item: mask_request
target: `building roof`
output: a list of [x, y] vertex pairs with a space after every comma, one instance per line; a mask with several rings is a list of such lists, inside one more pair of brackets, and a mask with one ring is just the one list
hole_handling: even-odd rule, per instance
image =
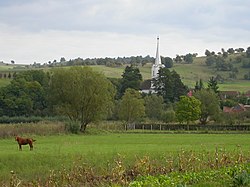
[[240, 95], [240, 92], [238, 91], [220, 91], [220, 97], [221, 99], [225, 99], [229, 97], [236, 97]]
[[140, 90], [150, 90], [151, 86], [151, 79], [146, 79], [148, 80], [145, 80], [141, 83], [140, 88]]
[[248, 105], [243, 106], [245, 105], [241, 104], [238, 104], [232, 107], [228, 107], [224, 106], [223, 108], [223, 112], [228, 113], [234, 113], [243, 112], [247, 110], [247, 109], [248, 108], [244, 107]]

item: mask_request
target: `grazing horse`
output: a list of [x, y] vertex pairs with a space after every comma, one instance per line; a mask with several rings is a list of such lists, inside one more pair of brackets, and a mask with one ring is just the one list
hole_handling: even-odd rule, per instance
[[22, 138], [18, 136], [16, 136], [15, 139], [17, 141], [19, 145], [19, 149], [21, 152], [22, 148], [22, 145], [26, 145], [29, 144], [30, 148], [30, 150], [33, 150], [33, 142], [37, 141], [31, 138]]

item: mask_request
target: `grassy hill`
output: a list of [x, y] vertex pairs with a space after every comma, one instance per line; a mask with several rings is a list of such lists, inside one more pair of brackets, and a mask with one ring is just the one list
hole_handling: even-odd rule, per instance
[[[185, 64], [181, 63], [179, 64], [175, 63], [171, 70], [175, 70], [180, 75], [182, 80], [184, 84], [191, 88], [195, 86], [196, 81], [202, 79], [205, 85], [210, 77], [214, 76], [219, 75], [223, 77], [225, 81], [223, 83], [219, 83], [219, 90], [223, 91], [224, 90], [235, 90], [243, 92], [250, 90], [250, 81], [244, 80], [243, 77], [249, 70], [241, 67], [241, 64], [234, 63], [233, 65], [238, 68], [237, 78], [233, 80], [229, 78], [229, 71], [217, 71], [215, 68], [207, 66], [205, 63], [206, 57], [195, 57], [192, 64]], [[109, 67], [102, 65], [94, 65], [89, 67], [96, 71], [103, 73], [105, 76], [115, 78], [120, 78], [124, 70], [125, 66], [117, 67]], [[139, 67], [139, 68], [144, 80], [151, 78], [151, 64], [147, 64]], [[4, 65], [0, 66], [0, 71], [10, 71], [17, 70], [15, 67], [19, 65]], [[229, 61], [233, 61], [240, 54], [233, 54], [226, 59]], [[9, 83], [10, 80], [0, 79], [0, 86], [3, 86]], [[23, 69], [21, 68], [19, 71]]]

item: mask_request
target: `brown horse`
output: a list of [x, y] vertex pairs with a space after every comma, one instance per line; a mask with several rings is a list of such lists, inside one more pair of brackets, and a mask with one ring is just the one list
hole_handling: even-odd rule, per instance
[[17, 141], [19, 145], [19, 149], [21, 152], [22, 148], [22, 145], [26, 145], [29, 144], [30, 148], [30, 150], [33, 150], [33, 142], [37, 141], [31, 138], [22, 138], [18, 136], [16, 136], [15, 139]]

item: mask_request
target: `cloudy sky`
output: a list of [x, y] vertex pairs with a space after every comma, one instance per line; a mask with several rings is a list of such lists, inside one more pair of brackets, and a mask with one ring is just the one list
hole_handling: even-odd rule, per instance
[[20, 64], [30, 64], [34, 62], [42, 63], [54, 60], [58, 60], [63, 56], [67, 60], [79, 57], [84, 58], [130, 56], [145, 55], [155, 56], [156, 46], [156, 39], [159, 34], [160, 37], [160, 51], [162, 56], [167, 56], [174, 57], [178, 54], [196, 53], [203, 56], [206, 49], [217, 52], [223, 48], [227, 49], [230, 47], [236, 48], [241, 47], [246, 48], [250, 46], [250, 1], [246, 0], [0, 0], [0, 60], [8, 63], [12, 60]]

